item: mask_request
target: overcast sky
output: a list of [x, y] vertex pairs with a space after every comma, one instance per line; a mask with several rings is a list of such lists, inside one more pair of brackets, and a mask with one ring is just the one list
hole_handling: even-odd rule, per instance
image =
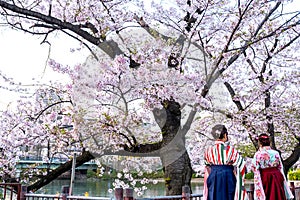
[[[46, 64], [49, 53], [49, 44], [41, 44], [43, 37], [39, 37], [28, 34], [0, 26], [0, 72], [10, 78], [13, 78], [16, 83], [21, 82], [24, 84], [29, 84], [38, 81], [45, 83], [49, 82], [49, 80], [59, 80], [64, 78], [51, 70]], [[71, 38], [62, 36], [58, 37], [53, 35], [51, 39], [51, 48], [50, 57], [56, 59], [64, 64], [73, 65], [84, 62], [89, 53], [87, 50], [75, 53], [71, 53], [70, 49], [79, 46], [78, 42]], [[9, 102], [14, 101], [17, 96], [17, 94], [0, 89], [0, 109], [6, 106]], [[2, 77], [0, 77], [0, 86], [6, 86]]]

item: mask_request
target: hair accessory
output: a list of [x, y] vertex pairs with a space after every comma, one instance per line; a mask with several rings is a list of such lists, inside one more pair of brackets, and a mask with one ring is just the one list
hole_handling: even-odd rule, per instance
[[264, 136], [260, 136], [259, 138], [266, 139], [270, 138], [266, 135], [262, 135]]

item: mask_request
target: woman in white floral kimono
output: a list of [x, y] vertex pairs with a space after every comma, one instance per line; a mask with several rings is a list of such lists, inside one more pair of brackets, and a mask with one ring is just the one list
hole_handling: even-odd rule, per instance
[[254, 200], [283, 200], [292, 199], [293, 196], [287, 183], [283, 170], [283, 166], [278, 152], [272, 149], [271, 150], [269, 136], [266, 134], [261, 134], [258, 139], [259, 145], [259, 150], [256, 152], [252, 161], [252, 169], [254, 173]]

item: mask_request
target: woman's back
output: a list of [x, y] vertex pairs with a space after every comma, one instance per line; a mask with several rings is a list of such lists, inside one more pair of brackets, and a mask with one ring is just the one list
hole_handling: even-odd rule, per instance
[[280, 156], [278, 152], [272, 149], [268, 146], [267, 147], [263, 147], [258, 151], [256, 152], [255, 157], [255, 158], [257, 169], [259, 168], [263, 169], [266, 168], [275, 167], [280, 168]]

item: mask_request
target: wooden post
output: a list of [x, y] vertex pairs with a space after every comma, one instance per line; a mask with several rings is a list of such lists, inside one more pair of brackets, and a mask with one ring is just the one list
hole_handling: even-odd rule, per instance
[[123, 188], [115, 188], [115, 200], [123, 200]]
[[254, 184], [252, 184], [254, 183], [250, 184], [250, 188], [248, 192], [247, 191], [248, 195], [249, 200], [254, 200]]
[[62, 193], [61, 191], [62, 198], [63, 200], [67, 200], [67, 196], [68, 196], [70, 190], [70, 186], [66, 185], [62, 186]]
[[7, 185], [5, 183], [4, 188], [4, 192], [3, 199], [6, 199], [6, 197]]
[[190, 191], [190, 187], [187, 185], [186, 185], [182, 187], [182, 200], [190, 200], [190, 195], [191, 197]]
[[295, 198], [296, 200], [295, 191], [295, 186], [294, 182], [290, 182], [290, 187], [291, 191]]
[[131, 188], [125, 188], [124, 193], [124, 195], [123, 200], [133, 200], [133, 189]]
[[20, 196], [20, 200], [25, 200], [26, 199], [25, 195], [27, 192], [27, 186], [21, 186]]

